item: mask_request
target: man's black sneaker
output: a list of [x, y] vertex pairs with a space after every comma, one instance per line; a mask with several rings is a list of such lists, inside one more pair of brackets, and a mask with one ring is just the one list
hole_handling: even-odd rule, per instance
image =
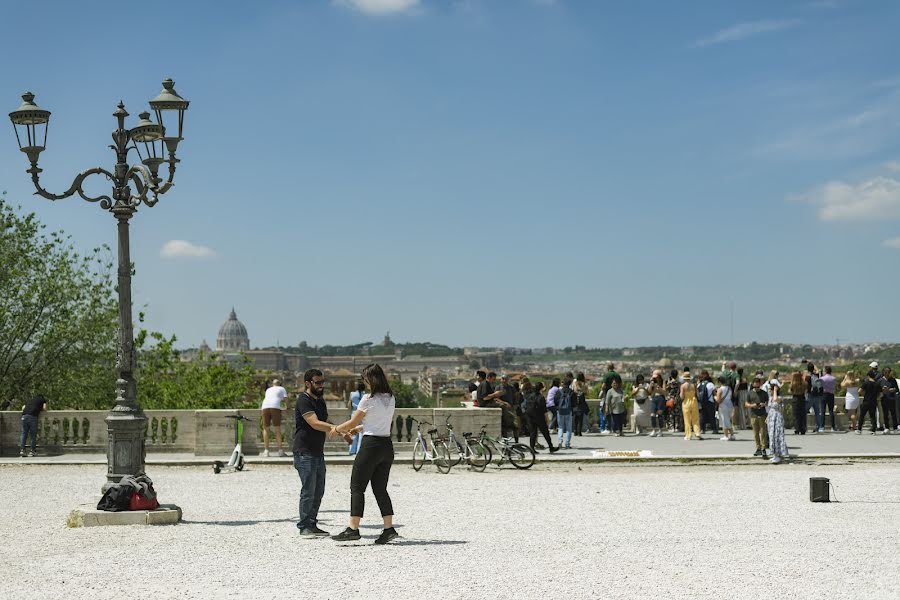
[[754, 456], [760, 456], [762, 455], [762, 451], [759, 449], [757, 449], [754, 454]]
[[345, 530], [338, 534], [330, 537], [336, 541], [356, 541], [361, 539], [361, 537], [358, 529], [353, 529], [348, 526]]
[[391, 541], [395, 539], [399, 536], [395, 529], [393, 527], [386, 529], [384, 529], [380, 536], [375, 540], [374, 544], [386, 544]]
[[314, 525], [308, 529], [314, 536], [321, 537], [326, 537], [330, 536], [330, 533], [326, 531], [321, 529]]
[[551, 447], [549, 450], [550, 453], [554, 453], [558, 451], [561, 448], [558, 446], [554, 447]]

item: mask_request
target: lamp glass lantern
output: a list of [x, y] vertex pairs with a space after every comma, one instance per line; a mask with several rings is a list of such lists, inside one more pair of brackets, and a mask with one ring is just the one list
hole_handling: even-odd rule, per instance
[[20, 150], [26, 154], [33, 165], [37, 163], [40, 153], [45, 149], [50, 115], [50, 111], [42, 109], [34, 103], [35, 96], [30, 91], [22, 95], [23, 103], [17, 110], [10, 112], [9, 116], [14, 128]]
[[[139, 116], [139, 123], [129, 131], [129, 136], [143, 163], [150, 169], [153, 176], [157, 177], [159, 167], [165, 160], [163, 142], [165, 131], [164, 127], [151, 121], [149, 112], [141, 112]], [[141, 148], [143, 145], [143, 153]]]
[[151, 109], [156, 113], [157, 123], [165, 130], [173, 130], [177, 126], [177, 134], [165, 136], [164, 141], [170, 154], [174, 154], [178, 144], [183, 138], [183, 126], [184, 112], [188, 109], [189, 103], [176, 93], [173, 79], [167, 79], [162, 82], [163, 89], [158, 96], [149, 102]]

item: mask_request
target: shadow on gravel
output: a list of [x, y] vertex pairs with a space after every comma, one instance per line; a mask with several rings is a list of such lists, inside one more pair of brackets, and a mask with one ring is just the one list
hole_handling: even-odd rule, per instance
[[278, 519], [256, 520], [226, 521], [200, 521], [186, 520], [182, 519], [181, 523], [184, 524], [212, 525], [223, 526], [241, 526], [256, 525], [264, 523], [285, 523], [296, 522], [297, 519]]
[[[399, 538], [386, 545], [391, 546], [415, 546], [438, 545], [455, 545], [466, 544], [470, 542], [459, 540], [424, 540]], [[374, 545], [370, 542], [366, 543], [346, 544], [337, 544], [338, 546], [348, 548], [364, 548]]]

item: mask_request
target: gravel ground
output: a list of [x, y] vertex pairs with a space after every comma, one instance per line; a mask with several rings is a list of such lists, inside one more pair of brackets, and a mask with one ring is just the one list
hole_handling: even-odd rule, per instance
[[[154, 467], [151, 471], [162, 501], [181, 505], [185, 521], [177, 526], [65, 528], [67, 512], [94, 497], [105, 472], [96, 466], [0, 466], [0, 533], [5, 542], [0, 564], [4, 599], [83, 598], [130, 598], [411, 598], [648, 598], [891, 598], [900, 598], [900, 579], [894, 567], [900, 547], [900, 472], [894, 463], [845, 465], [786, 465], [675, 467], [580, 465], [538, 465], [526, 472], [490, 467], [483, 475], [458, 468], [442, 476], [429, 465], [417, 474], [406, 464], [395, 467], [390, 484], [401, 539], [386, 547], [371, 544], [381, 530], [377, 507], [369, 492], [361, 542], [339, 544], [328, 539], [300, 539], [295, 527], [299, 481], [294, 470], [281, 466], [256, 466], [241, 473], [216, 475], [201, 467]], [[332, 466], [319, 524], [335, 534], [346, 525], [350, 467]], [[809, 476], [830, 476], [840, 503], [809, 503]]]

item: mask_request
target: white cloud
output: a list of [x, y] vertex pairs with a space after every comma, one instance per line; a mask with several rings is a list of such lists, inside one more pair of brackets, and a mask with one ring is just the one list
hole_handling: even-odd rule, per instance
[[334, 4], [351, 8], [360, 12], [371, 15], [380, 16], [399, 13], [408, 13], [419, 6], [419, 0], [333, 0]]
[[165, 243], [160, 251], [160, 256], [164, 258], [211, 258], [216, 256], [216, 252], [207, 247], [182, 240], [172, 240]]
[[824, 221], [868, 220], [900, 218], [900, 179], [879, 176], [855, 185], [839, 181], [833, 181], [807, 193], [788, 199], [806, 201], [818, 207], [818, 217]]
[[894, 160], [885, 163], [885, 167], [889, 170], [895, 172], [900, 172], [900, 161]]
[[883, 246], [889, 248], [900, 249], [900, 238], [894, 238], [892, 239], [888, 239], [883, 242]]
[[765, 20], [741, 23], [732, 27], [721, 30], [706, 38], [701, 39], [694, 43], [694, 47], [705, 47], [725, 43], [738, 41], [758, 35], [779, 31], [795, 27], [800, 24], [800, 20], [792, 19], [790, 20]]

